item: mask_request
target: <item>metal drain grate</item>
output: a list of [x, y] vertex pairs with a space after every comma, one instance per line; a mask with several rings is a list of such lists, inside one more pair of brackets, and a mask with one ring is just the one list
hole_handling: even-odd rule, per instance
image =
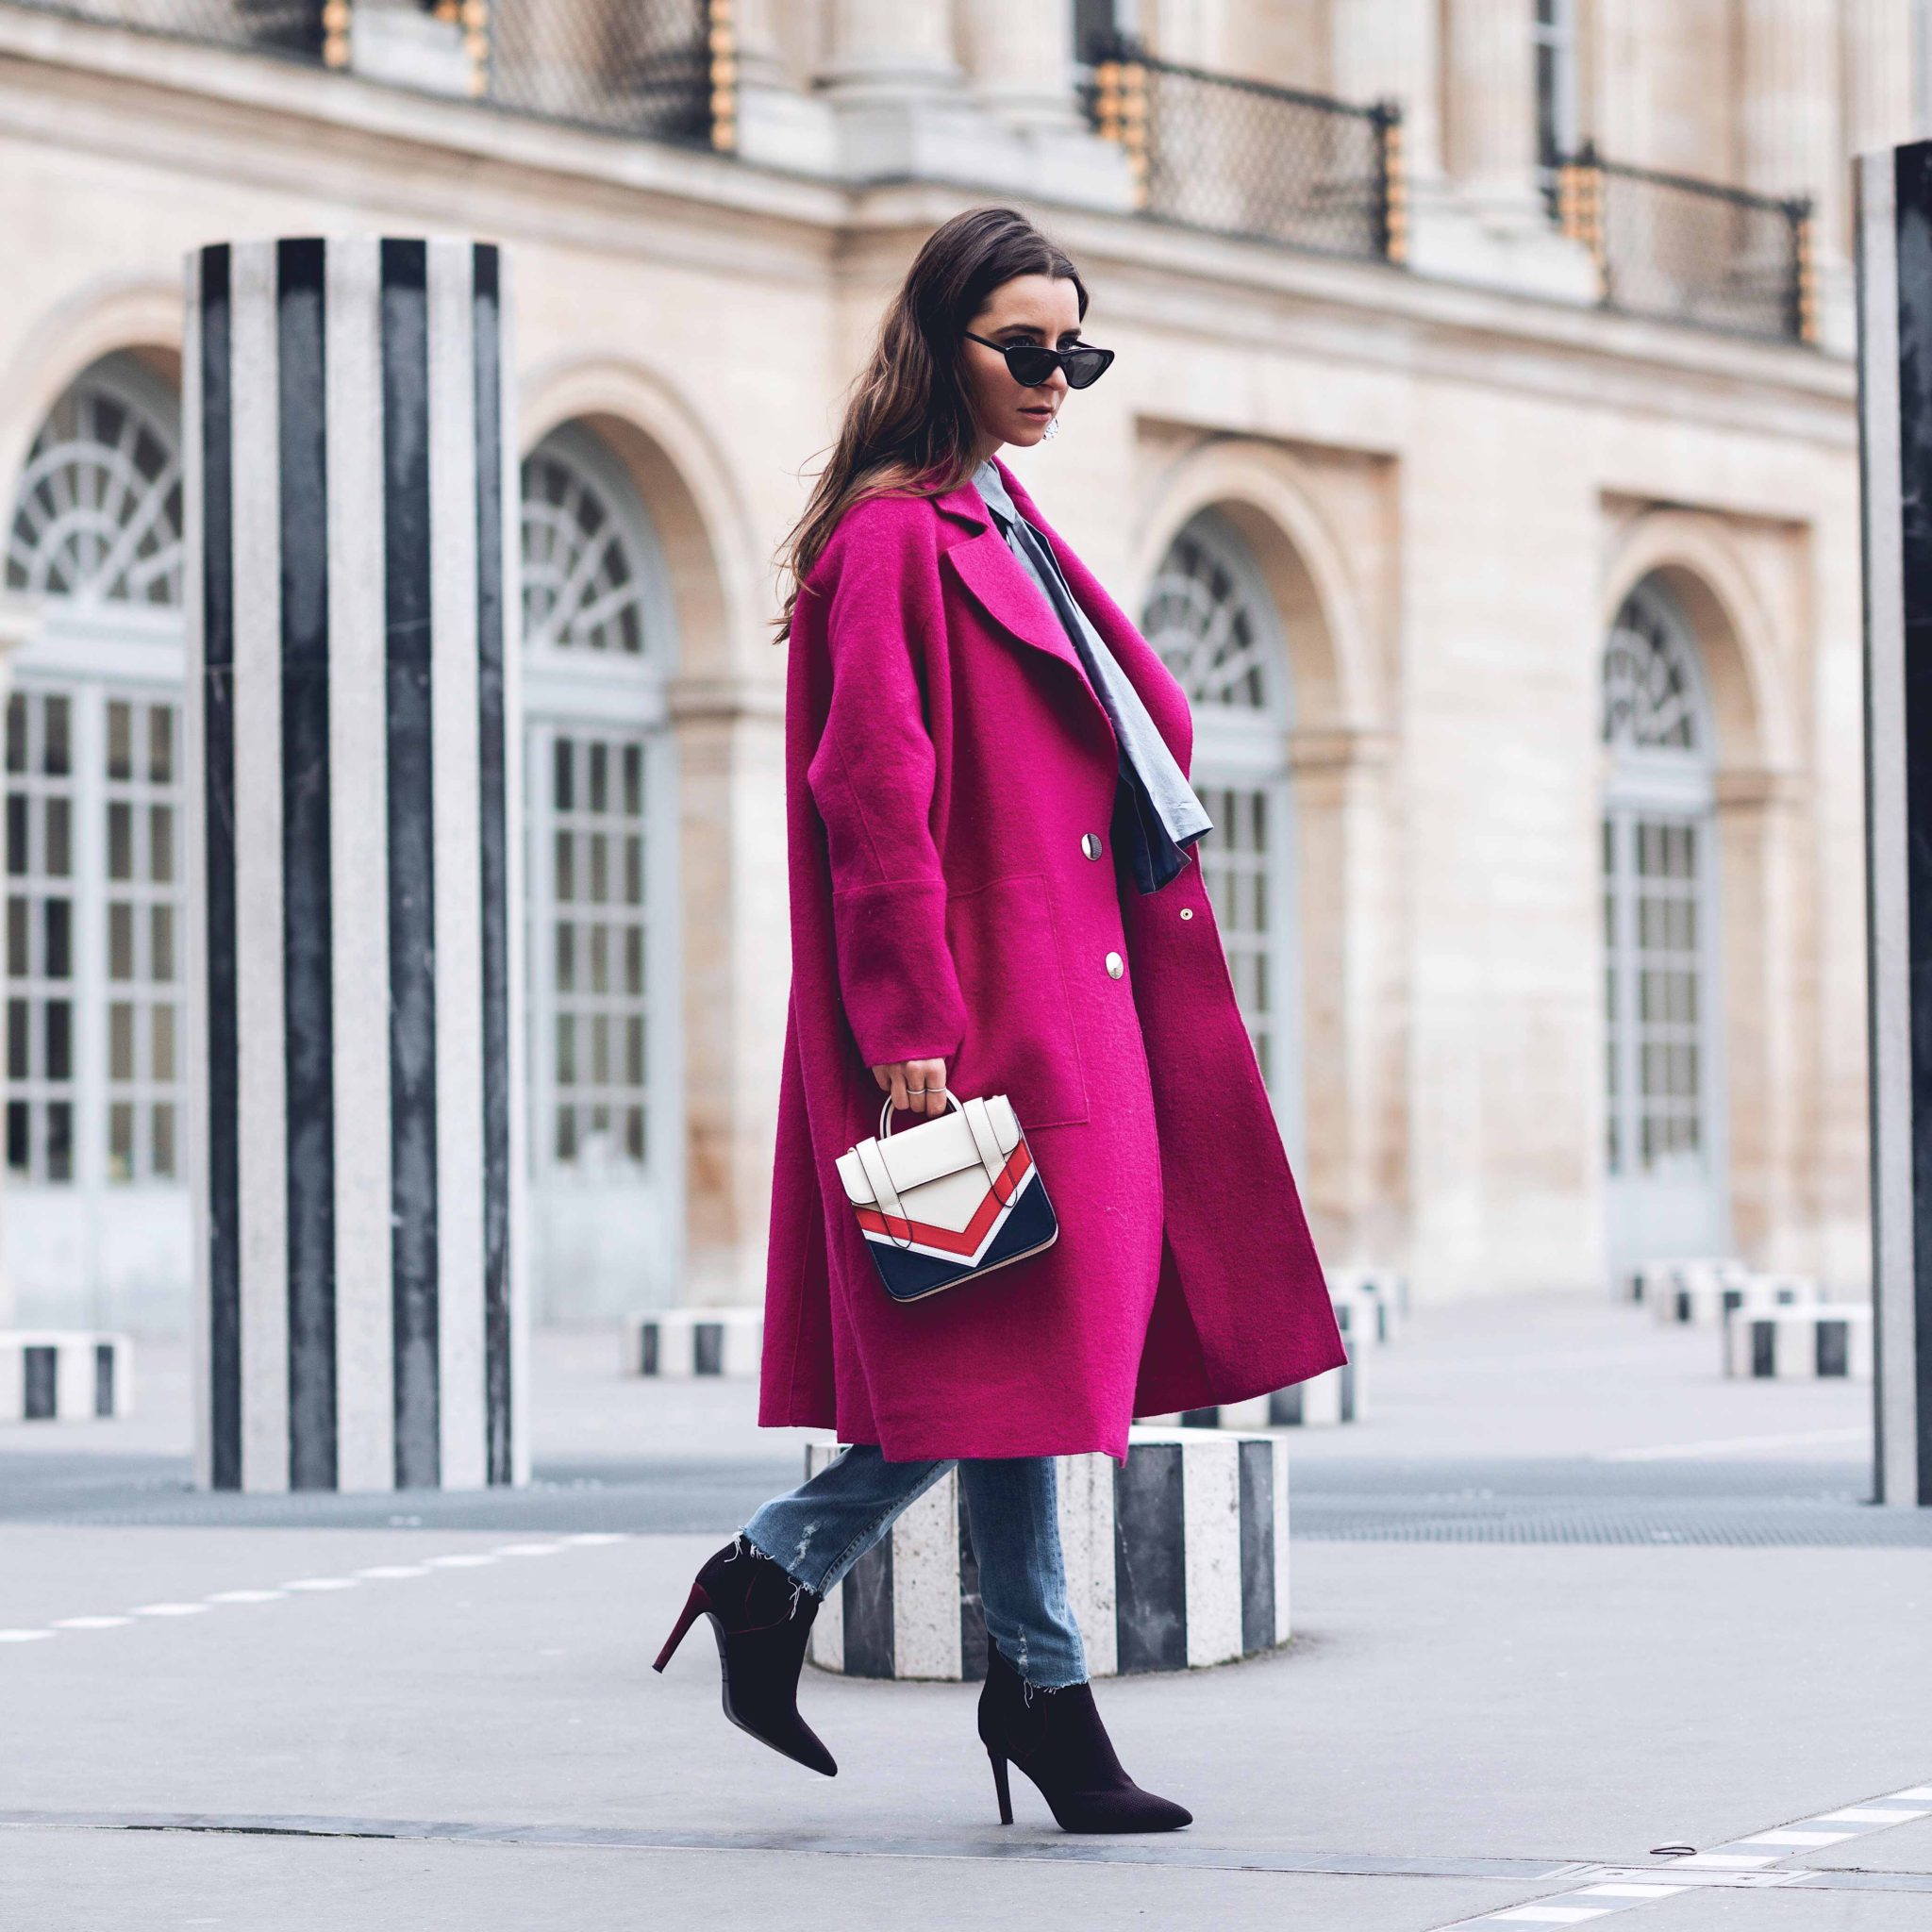
[[1932, 1547], [1932, 1512], [1887, 1510], [1855, 1504], [1726, 1504], [1607, 1507], [1579, 1498], [1568, 1506], [1504, 1507], [1487, 1510], [1394, 1504], [1372, 1508], [1295, 1500], [1291, 1507], [1292, 1534], [1297, 1541], [1801, 1546]]

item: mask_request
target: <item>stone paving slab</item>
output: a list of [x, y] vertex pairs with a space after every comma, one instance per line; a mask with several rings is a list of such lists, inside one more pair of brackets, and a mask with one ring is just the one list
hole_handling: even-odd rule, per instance
[[1513, 1887], [1463, 1880], [1356, 1878], [1138, 1867], [962, 1864], [943, 1857], [852, 1859], [806, 1854], [537, 1850], [478, 1846], [327, 1843], [74, 1832], [0, 1832], [0, 1923], [30, 1924], [39, 1932], [175, 1932], [176, 1928], [230, 1928], [235, 1932], [342, 1932], [345, 1927], [407, 1926], [413, 1932], [477, 1932], [482, 1926], [541, 1932], [651, 1925], [664, 1932], [819, 1924], [869, 1932], [984, 1932], [1002, 1925], [1050, 1924], [1059, 1932], [1116, 1932], [1126, 1926], [1214, 1928], [1220, 1932], [1416, 1932], [1518, 1896]]
[[[1023, 1778], [1015, 1827], [999, 1828], [968, 1686], [874, 1684], [807, 1673], [805, 1707], [842, 1762], [838, 1779], [817, 1779], [724, 1725], [709, 1638], [699, 1630], [662, 1679], [647, 1667], [694, 1568], [756, 1499], [796, 1475], [806, 1432], [758, 1432], [746, 1385], [626, 1381], [603, 1336], [540, 1337], [536, 1403], [546, 1483], [489, 1526], [408, 1497], [369, 1499], [358, 1526], [322, 1526], [333, 1500], [182, 1497], [187, 1382], [165, 1357], [144, 1364], [142, 1415], [94, 1430], [0, 1429], [0, 1712], [17, 1747], [1, 1753], [0, 1927], [322, 1926], [763, 1926], [822, 1913], [864, 1929], [1034, 1923], [1425, 1932], [1501, 1909], [1576, 1909], [1555, 1874], [1591, 1863], [1656, 1869], [1656, 1844], [1716, 1845], [1932, 1777], [1922, 1683], [1932, 1549], [1654, 1542], [1387, 1541], [1391, 1525], [1616, 1515], [1671, 1525], [1729, 1513], [1791, 1523], [1897, 1517], [1862, 1508], [1868, 1391], [1723, 1383], [1711, 1334], [1657, 1328], [1641, 1312], [1570, 1297], [1423, 1313], [1380, 1357], [1375, 1421], [1295, 1440], [1294, 1645], [1286, 1656], [1203, 1673], [1103, 1684], [1100, 1702], [1129, 1768], [1197, 1811], [1192, 1830], [1154, 1840], [1070, 1840]], [[1932, 1824], [1911, 1823], [1805, 1855], [1817, 1881], [1800, 1891], [1706, 1890], [1620, 1912], [1632, 1932], [1932, 1924]], [[219, 1820], [346, 1821], [404, 1837], [345, 1840], [120, 1828], [192, 1810]], [[172, 1482], [188, 1527], [121, 1527], [103, 1520], [151, 1503]], [[89, 1528], [20, 1521], [61, 1490], [88, 1500]], [[611, 1523], [653, 1533], [574, 1541]], [[1324, 1541], [1357, 1523], [1377, 1541]]]
[[[9, 1724], [36, 1749], [0, 1756], [0, 1810], [280, 1812], [827, 1831], [924, 1838], [936, 1830], [995, 1834], [990, 1775], [973, 1734], [973, 1687], [869, 1683], [808, 1673], [803, 1702], [843, 1766], [837, 1780], [816, 1779], [723, 1725], [714, 1651], [693, 1643], [660, 1679], [647, 1663], [710, 1539], [666, 1537], [491, 1559], [491, 1540], [398, 1533], [11, 1530], [0, 1537], [0, 1627], [308, 1580], [389, 1566], [429, 1572], [0, 1647]], [[1325, 1545], [1295, 1552], [1296, 1644], [1286, 1657], [1189, 1674], [1108, 1683], [1101, 1700], [1129, 1768], [1197, 1811], [1191, 1843], [1392, 1857], [1641, 1860], [1668, 1840], [1705, 1846], [1913, 1781], [1926, 1771], [1920, 1625], [1892, 1612], [1932, 1580], [1932, 1558], [1917, 1552]], [[1033, 1792], [1021, 1788], [1026, 1832], [1058, 1837]], [[431, 1567], [447, 1556], [491, 1558], [473, 1567]]]
[[[1621, 1932], [1923, 1932], [1932, 1921], [1932, 1908], [1924, 1895], [1834, 1894], [1793, 1890], [1715, 1892], [1660, 1901], [1629, 1917], [1604, 1922]], [[1500, 1924], [1493, 1932], [1506, 1932]]]
[[[1806, 1863], [1819, 1867], [1932, 1874], [1932, 1821], [1902, 1825], [1872, 1838], [1838, 1846], [1822, 1848], [1807, 1857]], [[1926, 1923], [1932, 1926], [1932, 1908], [1928, 1908]]]

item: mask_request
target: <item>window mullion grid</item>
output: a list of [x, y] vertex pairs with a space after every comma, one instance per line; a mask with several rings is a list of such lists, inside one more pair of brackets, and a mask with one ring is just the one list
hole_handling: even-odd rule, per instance
[[554, 842], [556, 826], [552, 807], [556, 731], [545, 724], [528, 726], [525, 756], [527, 919], [526, 965], [530, 984], [525, 1027], [532, 1120], [537, 1129], [528, 1137], [532, 1172], [544, 1172], [557, 1166], [555, 1147], [557, 1093], [554, 1068], [557, 995], [555, 951], [558, 917]]
[[1643, 1108], [1640, 1012], [1641, 945], [1639, 936], [1639, 878], [1636, 849], [1639, 822], [1633, 813], [1619, 811], [1611, 813], [1611, 894], [1617, 914], [1613, 954], [1617, 998], [1614, 1030], [1617, 1058], [1617, 1130], [1621, 1173], [1627, 1176], [1642, 1171], [1641, 1130]]
[[105, 697], [100, 684], [90, 681], [72, 687], [74, 796], [74, 950], [75, 1050], [74, 1177], [84, 1195], [98, 1195], [108, 1181], [108, 1001], [113, 996], [107, 971], [108, 891]]

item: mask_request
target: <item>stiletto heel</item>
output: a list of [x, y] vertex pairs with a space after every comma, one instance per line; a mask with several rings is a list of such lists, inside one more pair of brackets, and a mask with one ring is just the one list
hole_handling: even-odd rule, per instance
[[652, 1667], [656, 1672], [662, 1673], [692, 1624], [700, 1614], [709, 1612], [713, 1607], [702, 1585], [694, 1582], [686, 1604], [675, 1626]]
[[995, 1751], [989, 1749], [989, 1756], [993, 1774], [1000, 1814], [1000, 1824], [1009, 1826], [1013, 1822], [1008, 1766], [1007, 1760]]

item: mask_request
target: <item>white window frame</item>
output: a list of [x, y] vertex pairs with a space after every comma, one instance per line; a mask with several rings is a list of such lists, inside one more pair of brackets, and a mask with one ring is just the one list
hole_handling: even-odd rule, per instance
[[[548, 433], [525, 459], [549, 454], [579, 472], [616, 520], [642, 596], [643, 650], [638, 654], [524, 645], [521, 665], [525, 755], [526, 1030], [528, 1082], [526, 1147], [540, 1279], [534, 1283], [538, 1317], [585, 1319], [677, 1301], [685, 1263], [685, 1122], [676, 741], [667, 691], [676, 661], [675, 608], [663, 552], [626, 469], [602, 441], [581, 425], [567, 424]], [[644, 738], [646, 1160], [641, 1174], [620, 1163], [613, 1174], [589, 1174], [555, 1159], [557, 995], [552, 924], [558, 912], [553, 879], [552, 754], [559, 736], [635, 733]]]
[[[1614, 931], [1600, 934], [1604, 973], [1614, 973], [1618, 1010], [1613, 1029], [1607, 1000], [1599, 1006], [1607, 1028], [1604, 1167], [1612, 1268], [1686, 1248], [1729, 1253], [1731, 1240], [1719, 824], [1716, 813], [1716, 754], [1714, 715], [1694, 628], [1664, 583], [1652, 576], [1632, 589], [1611, 626], [1613, 639], [1633, 605], [1641, 607], [1665, 634], [1683, 673], [1695, 743], [1690, 748], [1606, 743], [1601, 821], [1610, 828], [1616, 882], [1624, 889]], [[1640, 1054], [1643, 1042], [1639, 1003], [1639, 952], [1630, 918], [1637, 903], [1635, 834], [1640, 820], [1675, 821], [1692, 825], [1696, 841], [1698, 1122], [1703, 1171], [1694, 1207], [1684, 1183], [1647, 1180], [1638, 1163], [1642, 1114]], [[1599, 739], [1602, 732], [1603, 672], [1610, 639], [1599, 667]], [[1617, 1058], [1614, 1095], [1609, 1091], [1608, 1053]], [[1613, 1131], [1621, 1158], [1616, 1171], [1608, 1164]], [[1600, 825], [1598, 852], [1601, 870], [1604, 833]]]
[[[1194, 721], [1192, 774], [1197, 790], [1228, 787], [1260, 793], [1271, 841], [1262, 876], [1272, 916], [1267, 953], [1276, 1005], [1268, 1021], [1270, 1098], [1291, 1158], [1299, 1163], [1306, 1149], [1305, 1027], [1297, 844], [1299, 834], [1288, 749], [1293, 708], [1287, 640], [1275, 600], [1242, 535], [1218, 510], [1198, 511], [1173, 538], [1143, 600], [1143, 623], [1150, 620], [1174, 549], [1185, 540], [1198, 544], [1226, 572], [1252, 626], [1261, 691], [1260, 705], [1227, 705], [1187, 691]], [[1192, 848], [1212, 879], [1219, 827]], [[1148, 639], [1159, 649], [1161, 641], [1150, 629]], [[1253, 1033], [1256, 1017], [1244, 1013]], [[1217, 902], [1217, 925], [1224, 924]]]
[[[79, 1326], [128, 1325], [178, 1333], [187, 1313], [181, 1302], [191, 1277], [190, 1116], [196, 1068], [185, 1059], [191, 908], [184, 898], [190, 864], [186, 791], [197, 776], [186, 769], [187, 643], [182, 608], [50, 595], [40, 602], [37, 633], [11, 657], [8, 681], [13, 690], [64, 693], [72, 702], [74, 919], [74, 1157], [71, 1179], [37, 1182], [8, 1174], [5, 1239], [22, 1320]], [[172, 703], [177, 709], [176, 885], [179, 890], [175, 964], [182, 1010], [177, 1024], [175, 1175], [168, 1178], [109, 1179], [108, 1005], [114, 992], [107, 969], [107, 706], [119, 698]], [[114, 355], [84, 371], [77, 383], [109, 390], [125, 405], [143, 413], [179, 457], [179, 403], [173, 391], [128, 355]]]

